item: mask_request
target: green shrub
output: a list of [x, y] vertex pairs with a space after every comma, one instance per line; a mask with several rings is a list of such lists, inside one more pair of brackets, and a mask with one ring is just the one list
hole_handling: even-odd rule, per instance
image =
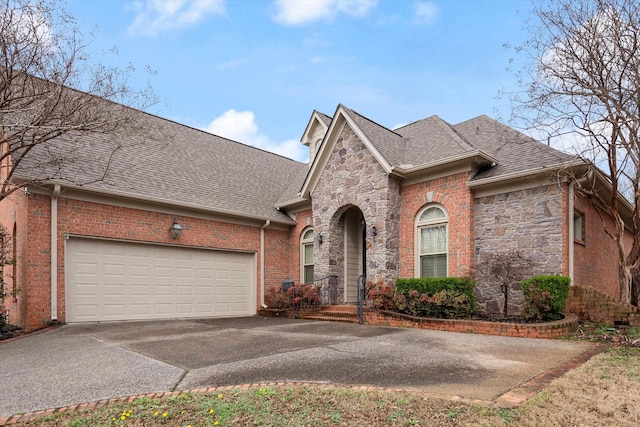
[[570, 278], [563, 276], [535, 276], [521, 282], [521, 287], [524, 297], [524, 316], [530, 320], [555, 320], [561, 318], [561, 313], [565, 306], [569, 294]]
[[473, 310], [475, 311], [477, 300], [475, 293], [475, 282], [469, 278], [447, 277], [445, 278], [401, 278], [396, 280], [396, 287], [398, 292], [406, 294], [411, 290], [415, 290], [422, 294], [434, 295], [443, 291], [451, 291], [455, 294], [462, 294], [468, 297]]
[[474, 291], [474, 282], [468, 279], [454, 278], [444, 278], [440, 279], [398, 279], [395, 286], [380, 280], [375, 283], [368, 285], [368, 297], [372, 302], [375, 308], [392, 311], [423, 317], [452, 318], [464, 318], [469, 317], [476, 313], [476, 297]]

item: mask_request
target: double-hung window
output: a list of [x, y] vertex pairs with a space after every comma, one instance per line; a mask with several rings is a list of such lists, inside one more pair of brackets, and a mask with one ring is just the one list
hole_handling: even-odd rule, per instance
[[314, 279], [314, 233], [313, 229], [308, 229], [303, 232], [301, 240], [301, 245], [302, 273], [301, 275], [302, 283], [312, 283]]
[[417, 234], [416, 232], [418, 254], [417, 259], [419, 276], [428, 278], [447, 277], [448, 271], [448, 218], [444, 209], [439, 206], [432, 205], [427, 207], [420, 212], [417, 218], [416, 224]]

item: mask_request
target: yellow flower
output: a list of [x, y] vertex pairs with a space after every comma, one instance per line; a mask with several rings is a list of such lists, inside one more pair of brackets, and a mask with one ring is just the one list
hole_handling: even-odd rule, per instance
[[223, 397], [222, 393], [221, 395], [220, 393], [218, 396], [219, 399], [222, 399]]
[[163, 417], [167, 417], [168, 415], [167, 411], [166, 413], [165, 411], [162, 415]]
[[155, 411], [153, 415], [156, 416], [158, 416], [159, 412], [157, 411]]
[[214, 425], [218, 425], [219, 423], [220, 422], [216, 421], [215, 420]]
[[126, 416], [123, 415], [119, 418], [124, 421], [125, 419], [126, 421]]
[[116, 421], [116, 418], [114, 417], [113, 416], [112, 421]]
[[212, 409], [210, 409], [209, 412], [209, 414], [213, 414], [215, 411]]

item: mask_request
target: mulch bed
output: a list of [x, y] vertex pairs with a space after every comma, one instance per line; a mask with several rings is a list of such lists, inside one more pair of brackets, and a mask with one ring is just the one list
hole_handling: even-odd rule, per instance
[[0, 340], [4, 340], [7, 339], [12, 338], [19, 335], [23, 332], [22, 329], [16, 326], [12, 325], [6, 325], [1, 328], [0, 329]]

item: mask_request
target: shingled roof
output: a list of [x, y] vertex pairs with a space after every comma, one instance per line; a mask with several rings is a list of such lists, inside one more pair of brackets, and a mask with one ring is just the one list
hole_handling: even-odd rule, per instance
[[456, 125], [451, 125], [435, 115], [406, 125], [394, 130], [390, 130], [368, 119], [354, 111], [343, 107], [364, 134], [392, 166], [400, 168], [425, 166], [439, 161], [479, 152], [483, 153], [497, 160], [496, 165], [479, 173], [474, 180], [491, 177], [505, 176], [524, 171], [555, 166], [578, 158], [542, 144], [530, 137], [483, 115]]
[[[128, 140], [120, 141], [120, 148], [114, 151], [115, 144], [108, 135], [83, 135], [75, 139], [67, 137], [59, 139], [50, 144], [37, 147], [18, 171], [18, 175], [31, 178], [39, 170], [44, 176], [52, 172], [54, 165], [46, 164], [47, 151], [51, 149], [69, 152], [71, 161], [63, 165], [55, 179], [62, 183], [86, 183], [81, 187], [94, 191], [134, 198], [153, 200], [163, 203], [246, 217], [283, 223], [293, 223], [291, 218], [275, 209], [276, 202], [290, 184], [308, 166], [299, 162], [155, 116], [145, 114], [141, 123], [142, 131]], [[107, 160], [111, 163], [105, 176], [101, 179]]]
[[[16, 177], [33, 178], [54, 176], [56, 182], [72, 186], [83, 183], [82, 188], [95, 192], [153, 201], [178, 206], [283, 223], [294, 223], [290, 217], [276, 208], [303, 202], [299, 193], [309, 175], [309, 166], [290, 159], [143, 112], [139, 131], [119, 140], [104, 134], [65, 135], [50, 143], [36, 147], [17, 170]], [[346, 115], [368, 141], [392, 167], [400, 169], [415, 168], [479, 153], [497, 161], [493, 167], [481, 170], [471, 181], [477, 181], [487, 178], [501, 179], [516, 174], [547, 167], [552, 167], [577, 158], [546, 146], [486, 116], [480, 116], [453, 126], [435, 115], [391, 130], [340, 104], [337, 110]], [[64, 163], [48, 161], [51, 151], [70, 153]], [[318, 112], [318, 116], [331, 128], [332, 117]]]
[[453, 126], [456, 131], [468, 141], [472, 141], [474, 146], [481, 150], [485, 151], [497, 159], [498, 161], [495, 167], [481, 171], [471, 181], [477, 181], [484, 178], [504, 176], [541, 168], [549, 168], [578, 159], [578, 157], [559, 151], [537, 141], [530, 137], [486, 116], [482, 115]]
[[[549, 147], [513, 129], [483, 115], [456, 125], [452, 125], [435, 115], [409, 124], [394, 130], [389, 129], [369, 119], [357, 112], [343, 105], [339, 105], [335, 114], [344, 114], [357, 129], [384, 159], [392, 169], [399, 171], [408, 170], [415, 171], [435, 165], [441, 166], [443, 162], [472, 157], [486, 163], [487, 167], [480, 170], [471, 180], [478, 182], [485, 178], [504, 179], [523, 173], [539, 171], [546, 168], [550, 169], [579, 159]], [[300, 172], [280, 198], [277, 205], [283, 207], [303, 201], [305, 196], [299, 192], [306, 187], [311, 172]], [[332, 121], [336, 119], [320, 113], [321, 118]]]

